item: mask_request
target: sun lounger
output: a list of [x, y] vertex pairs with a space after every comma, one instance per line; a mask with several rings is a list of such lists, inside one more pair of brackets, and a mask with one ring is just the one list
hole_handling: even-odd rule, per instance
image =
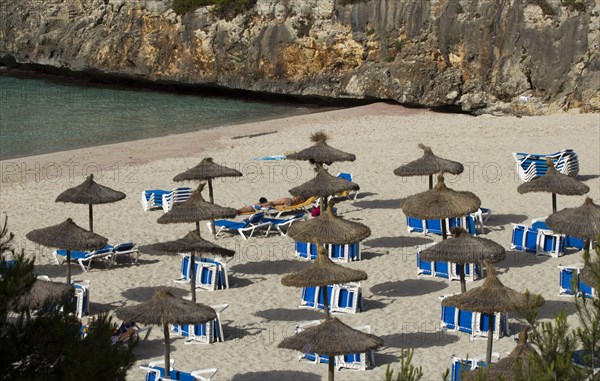
[[[365, 370], [370, 367], [375, 365], [374, 351], [368, 351], [370, 352], [335, 356], [335, 367], [337, 370], [344, 368], [358, 370]], [[299, 361], [307, 362], [313, 364], [329, 364], [330, 357], [313, 353], [301, 353], [299, 356]], [[295, 329], [295, 333], [297, 334], [309, 327], [322, 323], [321, 319], [299, 323]], [[372, 333], [370, 325], [364, 325], [353, 328], [366, 333]]]
[[[171, 370], [170, 373], [170, 380], [187, 381], [210, 381], [218, 371], [218, 369], [214, 368], [198, 370], [193, 371], [189, 373], [184, 372], [173, 369], [174, 362], [172, 359], [170, 363]], [[160, 381], [167, 380], [165, 377], [165, 369], [159, 365], [164, 365], [164, 362], [156, 361], [158, 362], [152, 362], [147, 365], [140, 366], [140, 369], [147, 371], [145, 378], [145, 381]]]
[[[360, 283], [348, 283], [346, 284], [327, 285], [328, 304], [331, 312], [357, 313], [363, 310], [362, 292]], [[324, 303], [323, 287], [304, 287], [302, 290], [302, 296], [301, 307], [306, 307], [316, 309], [324, 309]]]
[[303, 202], [298, 204], [286, 206], [282, 205], [275, 206], [275, 208], [269, 209], [269, 214], [275, 214], [274, 218], [279, 218], [283, 214], [289, 212], [298, 211], [302, 210], [307, 211], [309, 206], [310, 206], [317, 201], [317, 197], [310, 197]]
[[[145, 211], [162, 208], [165, 212], [171, 209], [174, 202], [181, 202], [187, 200], [191, 195], [192, 189], [188, 187], [179, 187], [170, 191], [158, 189], [143, 190], [141, 194], [141, 203]], [[163, 204], [165, 198], [170, 205], [165, 207]]]
[[139, 252], [137, 248], [135, 243], [131, 242], [128, 242], [115, 245], [111, 251], [111, 265], [114, 265], [117, 261], [118, 256], [127, 256], [132, 264], [137, 264], [139, 257]]
[[[254, 214], [250, 217], [238, 222], [230, 220], [216, 220], [214, 224], [216, 230], [215, 237], [218, 237], [220, 233], [224, 231], [232, 233], [239, 233], [244, 240], [246, 240], [252, 236], [256, 230], [260, 230], [264, 228], [268, 228], [271, 224], [270, 222], [261, 222], [264, 216], [264, 212], [259, 212]], [[209, 231], [211, 231], [211, 223], [207, 223]]]
[[122, 322], [112, 336], [112, 344], [119, 344], [126, 343], [133, 339], [138, 338], [142, 332], [145, 332], [144, 340], [146, 340], [149, 334], [152, 327], [151, 325], [141, 328], [137, 323], [133, 322]]
[[[463, 358], [453, 355], [451, 357], [452, 366], [451, 364], [450, 381], [461, 381], [460, 374], [464, 371], [474, 370], [485, 367], [487, 364], [485, 361], [485, 356], [470, 358]], [[496, 359], [492, 362], [498, 361], [500, 357], [497, 352], [493, 352], [491, 357]]]
[[[351, 200], [356, 200], [358, 195], [358, 191], [354, 191], [349, 190], [345, 191], [335, 195], [335, 197], [346, 197]], [[345, 173], [341, 172], [336, 175], [336, 177], [344, 179], [351, 182], [353, 181], [353, 175], [350, 173]]]
[[[328, 245], [328, 254], [330, 259], [335, 262], [346, 263], [353, 261], [357, 261], [361, 260], [361, 249], [360, 242], [347, 245]], [[295, 242], [295, 255], [300, 258], [310, 260], [315, 260], [317, 257], [317, 252], [316, 245], [303, 242]]]
[[516, 169], [519, 176], [522, 181], [530, 181], [537, 177], [543, 176], [546, 172], [548, 168], [546, 162], [546, 158], [551, 158], [556, 169], [561, 173], [572, 176], [576, 176], [579, 170], [578, 158], [575, 152], [569, 148], [552, 154], [533, 154], [517, 152], [518, 153], [512, 153], [516, 163]]
[[269, 234], [272, 228], [275, 228], [278, 233], [282, 236], [287, 236], [287, 229], [295, 222], [305, 220], [308, 216], [307, 212], [302, 212], [292, 216], [288, 218], [277, 218], [263, 217], [261, 220], [262, 223], [269, 223], [266, 234]]
[[[563, 235], [556, 234], [549, 230], [528, 227], [524, 225], [517, 224], [513, 224], [511, 243], [511, 249], [519, 251], [534, 253], [537, 255], [545, 255], [555, 257], [559, 257], [565, 254], [565, 240]], [[537, 226], [546, 225], [542, 222], [536, 221], [535, 223]]]
[[[226, 262], [218, 259], [204, 258], [200, 258], [196, 257], [195, 263], [196, 287], [207, 290], [212, 291], [220, 289], [228, 289], [229, 287]], [[181, 254], [182, 258], [181, 267], [181, 277], [173, 281], [176, 283], [190, 283], [190, 256], [186, 254]]]
[[225, 340], [224, 333], [221, 321], [221, 317], [220, 313], [230, 306], [227, 304], [220, 304], [218, 305], [210, 305], [216, 311], [217, 317], [211, 321], [200, 324], [180, 325], [174, 324], [171, 330], [175, 333], [186, 338], [184, 342], [186, 344], [196, 344], [200, 343], [207, 344], [215, 342], [224, 342]]
[[90, 280], [84, 281], [77, 281], [73, 283], [75, 299], [76, 310], [75, 313], [78, 318], [82, 318], [84, 316], [89, 314], [90, 292]]
[[[479, 210], [466, 216], [447, 219], [445, 221], [447, 234], [449, 235], [452, 228], [461, 226], [469, 233], [475, 236], [478, 234], [483, 234], [485, 230], [484, 224], [491, 215], [492, 210], [488, 208], [480, 208]], [[423, 220], [411, 217], [406, 217], [407, 233], [422, 233], [426, 235], [434, 234], [438, 235], [442, 235], [442, 229], [441, 220], [432, 219], [430, 220]]]
[[[461, 310], [452, 306], [445, 306], [441, 304], [441, 326], [444, 330], [469, 333], [472, 339], [479, 337], [487, 337], [489, 322], [489, 315], [465, 310]], [[497, 339], [510, 334], [508, 322], [508, 314], [495, 313], [494, 334], [494, 338]], [[447, 297], [452, 295], [439, 296], [440, 302]]]
[[[104, 248], [93, 251], [71, 251], [70, 254], [71, 261], [76, 261], [84, 272], [88, 272], [94, 260], [102, 262], [106, 268], [109, 268], [111, 263], [111, 255], [114, 247], [110, 245], [106, 245]], [[67, 253], [66, 250], [61, 249], [53, 251], [53, 256], [57, 264], [61, 264], [65, 262]]]
[[189, 199], [192, 193], [192, 189], [188, 187], [180, 187], [174, 189], [170, 192], [162, 195], [162, 200], [161, 204], [162, 208], [165, 213], [170, 211], [176, 203], [180, 203], [185, 201]]
[[[431, 243], [429, 244], [417, 246], [416, 256], [417, 272], [417, 276], [428, 276], [445, 278], [451, 280], [460, 280], [459, 265], [450, 262], [432, 261], [425, 261], [421, 259], [421, 254], [423, 250], [434, 245], [436, 243]], [[484, 277], [483, 268], [480, 264], [467, 264], [465, 267], [465, 280], [470, 281], [480, 279]]]
[[559, 291], [559, 295], [584, 295], [588, 298], [592, 298], [596, 292], [593, 287], [584, 283], [580, 277], [582, 265], [566, 266], [559, 265], [559, 280], [560, 286]]

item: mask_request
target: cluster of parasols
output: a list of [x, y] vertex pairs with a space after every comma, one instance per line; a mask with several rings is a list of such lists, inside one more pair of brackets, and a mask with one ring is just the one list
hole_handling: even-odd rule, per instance
[[[528, 298], [525, 293], [521, 293], [504, 286], [496, 276], [496, 272], [491, 263], [505, 259], [505, 251], [503, 247], [488, 239], [470, 236], [463, 228], [454, 228], [453, 233], [454, 239], [446, 239], [445, 224], [442, 220], [442, 242], [424, 250], [421, 257], [424, 261], [445, 261], [459, 264], [461, 293], [444, 299], [442, 305], [491, 315], [487, 338], [486, 364], [491, 364], [494, 322], [493, 314], [504, 313], [527, 307], [528, 302], [534, 300], [543, 303], [543, 298]], [[464, 216], [477, 210], [481, 203], [479, 198], [471, 192], [459, 192], [445, 187], [443, 173], [460, 174], [464, 169], [462, 164], [435, 156], [430, 148], [423, 145], [418, 146], [425, 151], [422, 158], [397, 168], [394, 172], [397, 176], [429, 176], [429, 190], [409, 197], [403, 201], [402, 210], [406, 216], [422, 219], [443, 219]], [[589, 192], [589, 187], [576, 179], [561, 173], [555, 169], [551, 160], [547, 159], [548, 171], [542, 176], [520, 185], [517, 189], [518, 193], [541, 192], [552, 193], [552, 202], [553, 214], [546, 219], [546, 224], [556, 233], [585, 239], [585, 247], [590, 247], [590, 241], [600, 233], [600, 207], [587, 197], [583, 206], [556, 211], [556, 194], [567, 195], [582, 195]], [[488, 375], [500, 375], [511, 380], [515, 358], [526, 358], [528, 351], [526, 344], [527, 332], [523, 331], [520, 335], [519, 344], [508, 358], [488, 367]], [[464, 264], [485, 262], [487, 270], [487, 276], [482, 286], [466, 291], [465, 273]], [[595, 284], [592, 273], [584, 268], [582, 278], [590, 284]], [[439, 172], [437, 185], [433, 186], [432, 176]]]
[[[334, 379], [334, 356], [367, 352], [384, 345], [381, 338], [352, 328], [330, 315], [328, 306], [327, 285], [341, 284], [366, 280], [368, 275], [363, 271], [351, 269], [332, 262], [327, 253], [326, 245], [352, 244], [363, 240], [372, 233], [368, 226], [344, 219], [333, 212], [334, 201], [327, 201], [332, 196], [347, 191], [358, 191], [359, 185], [345, 179], [332, 176], [325, 168], [335, 162], [355, 160], [355, 155], [343, 152], [328, 145], [326, 134], [319, 132], [310, 137], [314, 143], [311, 147], [287, 156], [289, 160], [305, 160], [314, 166], [316, 177], [288, 191], [295, 196], [320, 198], [321, 214], [316, 218], [295, 223], [288, 229], [288, 236], [297, 241], [316, 243], [318, 254], [316, 261], [303, 269], [283, 277], [282, 285], [294, 287], [322, 287], [324, 294], [324, 321], [282, 341], [278, 347], [329, 356], [329, 381]], [[190, 253], [190, 279], [191, 301], [176, 297], [168, 288], [160, 288], [148, 302], [116, 309], [116, 315], [123, 320], [163, 326], [165, 340], [165, 375], [170, 375], [169, 324], [201, 324], [215, 319], [217, 313], [210, 307], [196, 302], [195, 255], [233, 256], [235, 252], [201, 238], [200, 222], [236, 217], [236, 209], [220, 206], [214, 203], [212, 180], [219, 177], [243, 176], [240, 172], [215, 163], [208, 157], [198, 165], [176, 176], [174, 181], [201, 181], [190, 197], [159, 218], [157, 223], [195, 223], [195, 228], [181, 239], [142, 246], [141, 251], [156, 253]], [[472, 236], [461, 228], [452, 230], [453, 238], [447, 238], [445, 223], [441, 223], [443, 241], [422, 251], [422, 259], [429, 261], [446, 261], [462, 265], [459, 269], [462, 293], [444, 299], [442, 304], [485, 314], [504, 313], [525, 306], [528, 300], [527, 295], [504, 286], [498, 279], [491, 263], [505, 259], [505, 251], [502, 246], [488, 239]], [[444, 220], [448, 218], [461, 217], [478, 210], [482, 202], [474, 193], [449, 189], [444, 182], [444, 173], [459, 174], [465, 169], [462, 164], [435, 156], [429, 147], [419, 145], [424, 151], [424, 157], [395, 169], [394, 174], [401, 176], [429, 175], [429, 190], [406, 198], [401, 207], [407, 217]], [[58, 225], [32, 231], [26, 235], [28, 239], [45, 246], [67, 250], [67, 262], [70, 250], [93, 250], [103, 248], [108, 240], [93, 232], [92, 205], [119, 201], [125, 198], [125, 194], [97, 184], [91, 175], [80, 185], [62, 193], [56, 201], [89, 204], [89, 231], [77, 226], [70, 218]], [[557, 172], [549, 162], [549, 171], [543, 176], [519, 186], [519, 193], [546, 191], [553, 194], [553, 214], [545, 221], [554, 232], [584, 238], [588, 241], [600, 233], [600, 208], [588, 198], [581, 207], [556, 212], [556, 194], [585, 194], [590, 189], [575, 179]], [[71, 283], [70, 269], [67, 265], [67, 285], [37, 280], [28, 296], [23, 297], [21, 301], [35, 306], [31, 295], [50, 296], [64, 291]], [[466, 291], [464, 263], [483, 263], [487, 266], [487, 276], [482, 286]], [[488, 332], [487, 364], [491, 364], [493, 317]], [[201, 194], [205, 186], [204, 180], [208, 183], [210, 201], [205, 201]], [[523, 351], [525, 332], [516, 350], [520, 355]], [[437, 184], [433, 184], [433, 175], [437, 175]]]

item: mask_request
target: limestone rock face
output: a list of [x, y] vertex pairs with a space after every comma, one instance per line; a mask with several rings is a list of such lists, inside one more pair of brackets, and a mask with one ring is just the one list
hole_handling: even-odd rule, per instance
[[555, 112], [572, 108], [585, 112], [600, 111], [600, 3], [595, 0], [480, 0], [421, 0], [417, 1], [381, 0], [259, 0], [253, 9], [230, 20], [216, 18], [208, 6], [182, 16], [174, 13], [169, 0], [4, 0], [0, 5], [0, 62], [8, 65], [33, 63], [78, 71], [97, 71], [151, 80], [160, 80], [192, 84], [208, 84], [263, 92], [343, 98], [377, 98], [430, 107], [457, 106], [471, 113], [504, 113], [535, 114]]

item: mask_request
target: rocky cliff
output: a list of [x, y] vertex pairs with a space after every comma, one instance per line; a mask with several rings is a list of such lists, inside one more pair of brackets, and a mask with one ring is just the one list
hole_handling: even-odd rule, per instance
[[457, 106], [469, 112], [540, 114], [575, 108], [585, 111], [600, 111], [600, 3], [595, 0], [347, 0], [261, 0], [250, 11], [231, 20], [217, 19], [207, 6], [182, 16], [174, 14], [170, 0], [3, 0], [0, 4], [0, 61], [7, 65], [18, 63], [34, 63], [79, 71], [94, 70], [152, 80], [163, 80], [191, 84], [208, 84], [263, 92], [331, 97], [392, 99], [402, 103], [427, 106]]

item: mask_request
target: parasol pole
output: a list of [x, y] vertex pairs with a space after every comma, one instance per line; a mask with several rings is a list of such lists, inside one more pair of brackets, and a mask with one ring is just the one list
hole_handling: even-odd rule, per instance
[[93, 208], [92, 203], [89, 203], [89, 229], [93, 234]]
[[165, 370], [165, 378], [167, 379], [171, 379], [170, 374], [171, 371], [170, 366], [170, 337], [169, 328], [167, 323], [163, 323], [163, 327], [165, 342], [165, 362], [164, 366]]
[[488, 367], [491, 363], [492, 348], [493, 342], [493, 333], [495, 322], [495, 314], [488, 314], [489, 318], [488, 333], [487, 344], [486, 357], [486, 361]]

